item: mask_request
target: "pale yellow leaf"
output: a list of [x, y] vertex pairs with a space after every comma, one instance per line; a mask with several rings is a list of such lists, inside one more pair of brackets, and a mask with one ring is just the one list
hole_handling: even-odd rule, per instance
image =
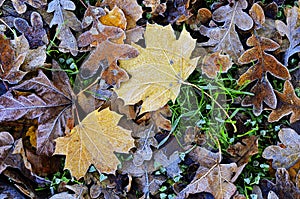
[[120, 60], [120, 66], [126, 70], [131, 75], [131, 79], [123, 84], [122, 82], [120, 89], [115, 90], [118, 96], [124, 100], [125, 104], [134, 104], [143, 99], [141, 113], [156, 110], [162, 107], [170, 100], [174, 101], [179, 94], [181, 84], [186, 80], [196, 67], [199, 57], [190, 59], [192, 52], [195, 48], [196, 42], [185, 29], [181, 33], [179, 39], [177, 40], [171, 25], [164, 27], [154, 24], [155, 25], [148, 24], [145, 33], [146, 48], [143, 48], [137, 45], [133, 45], [140, 53], [138, 57], [128, 60]]
[[74, 128], [69, 136], [57, 138], [56, 141], [56, 145], [55, 154], [62, 154], [66, 156], [65, 168], [70, 170], [73, 176], [77, 178], [84, 176], [88, 168], [92, 164], [103, 173], [111, 173], [115, 171], [119, 162], [114, 153], [115, 152], [127, 153], [130, 148], [134, 147], [134, 140], [131, 136], [131, 131], [124, 129], [117, 125], [121, 117], [121, 115], [111, 111], [107, 108], [99, 112], [96, 110], [92, 112], [84, 118], [82, 122]]

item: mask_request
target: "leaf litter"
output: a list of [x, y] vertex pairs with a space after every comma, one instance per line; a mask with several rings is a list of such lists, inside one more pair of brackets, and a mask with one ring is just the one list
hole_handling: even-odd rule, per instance
[[[238, 106], [252, 106], [255, 117], [265, 113], [269, 109], [268, 122], [284, 121], [291, 114], [289, 121], [294, 124], [299, 121], [297, 87], [290, 74], [290, 64], [299, 51], [299, 7], [285, 8], [285, 20], [274, 19], [277, 4], [264, 5], [243, 0], [214, 3], [210, 9], [204, 7], [204, 2], [175, 0], [174, 3], [157, 1], [142, 1], [151, 11], [132, 0], [125, 2], [119, 0], [98, 2], [94, 5], [68, 0], [9, 1], [1, 0], [0, 5], [0, 21], [8, 29], [0, 32], [0, 76], [4, 88], [0, 95], [0, 121], [2, 126], [0, 136], [0, 172], [14, 183], [15, 189], [0, 182], [1, 197], [16, 196], [21, 193], [29, 197], [44, 198], [31, 186], [44, 186], [51, 183], [43, 177], [52, 175], [60, 169], [51, 164], [54, 160], [64, 162], [64, 168], [70, 170], [70, 175], [84, 183], [75, 185], [60, 183], [57, 194], [47, 194], [50, 198], [99, 197], [109, 198], [138, 197], [134, 193], [140, 192], [139, 198], [164, 197], [163, 188], [174, 179], [172, 187], [167, 190], [176, 194], [168, 197], [189, 198], [199, 194], [209, 193], [215, 198], [245, 198], [236, 183], [243, 170], [260, 150], [259, 137], [250, 134], [235, 142], [231, 142], [221, 149], [217, 139], [207, 140], [201, 138], [211, 135], [209, 131], [199, 139], [200, 126], [188, 127], [193, 135], [184, 143], [173, 131], [178, 124], [170, 122], [176, 111], [166, 104], [171, 100], [174, 104], [180, 94], [182, 83], [191, 86], [213, 101], [221, 110], [226, 111], [213, 97], [188, 81], [191, 74], [200, 71], [201, 77], [217, 78], [239, 68], [246, 68], [237, 78], [237, 87], [246, 85], [252, 95], [244, 96]], [[278, 135], [280, 144], [267, 146], [262, 153], [263, 158], [272, 161], [276, 181], [262, 180], [253, 192], [262, 198], [299, 198], [299, 175], [298, 133], [290, 128], [281, 128]], [[68, 55], [79, 59], [68, 69], [62, 64]], [[276, 79], [282, 82], [283, 91], [277, 90]], [[144, 22], [161, 22], [164, 26]], [[13, 127], [13, 123], [24, 124]], [[31, 126], [24, 125], [31, 120]], [[199, 47], [205, 51], [196, 51]], [[51, 55], [56, 52], [58, 57]]]

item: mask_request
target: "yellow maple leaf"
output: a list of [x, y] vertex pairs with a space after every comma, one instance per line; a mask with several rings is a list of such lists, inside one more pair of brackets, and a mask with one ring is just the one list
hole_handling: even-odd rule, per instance
[[106, 108], [99, 112], [96, 110], [92, 112], [84, 118], [80, 124], [73, 128], [69, 136], [61, 137], [56, 139], [56, 145], [55, 154], [61, 154], [66, 156], [65, 168], [70, 170], [73, 176], [74, 176], [78, 179], [84, 175], [91, 164], [95, 164], [93, 165], [102, 172], [107, 173], [111, 173], [115, 171], [119, 162], [117, 158], [113, 152], [127, 153], [130, 148], [134, 147], [134, 140], [131, 136], [131, 131], [124, 129], [117, 125], [122, 116]]
[[157, 25], [148, 24], [145, 33], [146, 49], [134, 44], [132, 45], [137, 48], [140, 54], [135, 58], [128, 60], [120, 60], [120, 66], [126, 70], [131, 75], [131, 79], [123, 84], [122, 82], [120, 89], [115, 90], [118, 96], [124, 100], [125, 104], [134, 104], [142, 100], [144, 101], [140, 112], [154, 111], [162, 107], [170, 100], [174, 102], [180, 91], [181, 84], [186, 80], [196, 67], [199, 57], [190, 59], [192, 52], [195, 48], [196, 42], [185, 29], [181, 33], [179, 39], [177, 40], [171, 25], [164, 27]]

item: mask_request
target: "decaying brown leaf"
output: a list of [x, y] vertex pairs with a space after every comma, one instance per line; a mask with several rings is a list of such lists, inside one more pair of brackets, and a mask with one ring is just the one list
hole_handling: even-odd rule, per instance
[[212, 47], [211, 51], [214, 52], [220, 51], [229, 55], [235, 63], [239, 57], [244, 51], [243, 47], [241, 43], [238, 35], [235, 29], [235, 25], [240, 29], [244, 31], [251, 29], [253, 25], [253, 21], [249, 15], [242, 10], [246, 9], [248, 4], [246, 0], [241, 0], [239, 1], [231, 1], [229, 5], [222, 6], [213, 12], [212, 19], [219, 23], [225, 23], [220, 27], [216, 26], [208, 27], [201, 25], [200, 29], [200, 33], [205, 36], [209, 37], [209, 40], [206, 42], [198, 44], [204, 46], [210, 46]]
[[76, 8], [74, 3], [70, 0], [52, 0], [48, 5], [48, 7], [47, 12], [50, 13], [54, 12], [54, 14], [53, 18], [49, 24], [50, 28], [54, 25], [58, 25], [56, 29], [58, 33], [57, 37], [61, 42], [59, 45], [59, 50], [62, 52], [71, 52], [72, 55], [76, 56], [78, 52], [78, 48], [76, 39], [71, 30], [72, 29], [76, 31], [80, 31], [81, 29], [81, 25], [75, 14], [70, 11], [72, 11]]
[[74, 99], [68, 77], [66, 73], [60, 70], [56, 71], [55, 69], [60, 69], [56, 62], [53, 65], [53, 83], [48, 79], [44, 73], [40, 70], [37, 77], [28, 80], [19, 85], [13, 87], [6, 93], [0, 97], [0, 121], [14, 121], [24, 117], [28, 119], [33, 119], [38, 118], [39, 125], [37, 131], [37, 150], [38, 154], [52, 155], [54, 151], [54, 139], [64, 135], [64, 131], [65, 125], [68, 119], [73, 118], [72, 113], [73, 99]]
[[124, 31], [120, 28], [113, 26], [107, 26], [101, 23], [99, 20], [101, 17], [106, 16], [106, 13], [104, 9], [100, 7], [90, 6], [89, 6], [85, 12], [84, 17], [82, 23], [82, 28], [86, 28], [92, 25], [90, 29], [91, 30], [86, 31], [79, 36], [78, 41], [78, 46], [80, 47], [84, 47], [89, 45], [92, 44], [96, 45], [108, 39], [112, 40], [116, 40], [124, 37]]
[[284, 24], [284, 22], [277, 20], [275, 21], [276, 27], [279, 32], [282, 36], [286, 35], [290, 43], [289, 44], [289, 48], [285, 51], [284, 58], [284, 63], [287, 67], [288, 63], [289, 57], [296, 53], [300, 52], [300, 45], [299, 47], [300, 40], [300, 28], [297, 23], [298, 23], [299, 19], [298, 9], [297, 7], [293, 7], [289, 9], [288, 9], [286, 18], [287, 24]]
[[222, 72], [223, 73], [227, 72], [230, 67], [231, 67], [233, 63], [231, 60], [229, 55], [222, 55], [219, 51], [208, 55], [207, 55], [203, 58], [202, 65], [202, 73], [206, 74], [209, 78], [214, 78], [216, 77], [218, 72]]
[[267, 72], [278, 78], [287, 80], [291, 78], [289, 72], [286, 67], [279, 62], [275, 57], [265, 52], [266, 51], [273, 51], [279, 48], [278, 44], [270, 39], [253, 35], [247, 40], [247, 45], [253, 47], [244, 52], [238, 60], [240, 64], [247, 64], [256, 61], [255, 65], [250, 67], [239, 79], [237, 84], [241, 85], [245, 84], [247, 81], [251, 82], [257, 80], [257, 82], [251, 90], [251, 92], [255, 94], [254, 96], [248, 96], [243, 100], [242, 105], [245, 106], [253, 106], [253, 112], [256, 116], [260, 115], [263, 109], [263, 101], [271, 108], [275, 109], [277, 104], [277, 99], [273, 90], [272, 86], [269, 81], [267, 77]]
[[132, 45], [139, 50], [139, 56], [133, 59], [120, 61], [120, 66], [126, 70], [131, 75], [131, 79], [121, 85], [120, 89], [115, 90], [118, 96], [124, 100], [125, 104], [134, 104], [142, 100], [143, 102], [141, 109], [141, 113], [157, 110], [165, 105], [170, 100], [174, 101], [179, 93], [182, 82], [186, 80], [196, 67], [199, 57], [190, 59], [191, 54], [196, 44], [196, 40], [192, 39], [188, 32], [184, 29], [177, 41], [172, 28], [170, 25], [165, 27], [148, 24], [146, 29], [145, 36], [146, 47], [145, 49], [137, 45]]
[[[275, 175], [276, 179], [276, 183], [274, 183], [266, 179], [262, 179], [260, 183], [260, 186], [263, 191], [262, 194], [264, 198], [273, 199], [300, 199], [300, 190], [290, 179], [290, 178], [289, 174], [285, 168], [278, 168]], [[265, 193], [266, 194], [268, 195], [266, 197]]]
[[143, 13], [141, 6], [139, 5], [138, 4], [136, 0], [130, 0], [126, 1], [120, 0], [105, 0], [101, 2], [101, 6], [109, 6], [111, 10], [112, 9], [116, 6], [118, 6], [124, 13], [127, 20], [127, 29], [130, 29], [135, 27], [136, 25], [136, 21], [140, 18], [142, 17], [142, 13]]
[[258, 29], [262, 28], [262, 26], [265, 22], [265, 17], [264, 12], [262, 8], [259, 4], [255, 3], [254, 3], [249, 11], [249, 14], [252, 18], [255, 24], [255, 28]]
[[275, 169], [281, 168], [285, 168], [288, 169], [300, 160], [300, 137], [293, 129], [287, 128], [282, 128], [278, 134], [278, 136], [284, 147], [271, 145], [273, 146], [268, 146], [263, 152], [262, 156], [267, 159], [273, 159], [272, 166]]
[[23, 78], [26, 73], [27, 72], [20, 71], [20, 66], [23, 62], [25, 58], [25, 54], [20, 54], [20, 55], [16, 57], [13, 49], [10, 43], [10, 40], [6, 39], [5, 39], [3, 35], [0, 35], [0, 61], [1, 67], [0, 76], [2, 80], [7, 81], [12, 84], [16, 84], [17, 83]]
[[178, 194], [176, 198], [180, 199], [183, 198], [187, 198], [191, 194], [199, 193], [204, 192], [208, 192], [212, 194], [217, 199], [229, 199], [233, 196], [236, 191], [236, 187], [233, 183], [233, 179], [235, 179], [235, 176], [238, 170], [236, 163], [226, 164], [219, 164], [220, 160], [220, 154], [211, 152], [204, 148], [198, 147], [194, 150], [198, 151], [194, 154], [199, 154], [200, 156], [196, 158], [200, 165], [192, 182]]
[[241, 166], [248, 163], [251, 156], [257, 154], [258, 152], [258, 137], [254, 136], [243, 138], [242, 141], [228, 147], [227, 152], [232, 156], [233, 156], [232, 160], [237, 163], [238, 166]]
[[44, 28], [43, 27], [43, 23], [42, 18], [40, 14], [36, 12], [32, 12], [31, 15], [31, 25], [33, 26], [29, 26], [28, 22], [22, 18], [15, 18], [14, 21], [14, 25], [18, 31], [24, 34], [28, 41], [30, 46], [30, 48], [36, 48], [43, 45], [48, 44], [48, 40], [46, 32]]
[[278, 98], [278, 103], [276, 109], [272, 110], [271, 114], [269, 116], [268, 121], [271, 122], [279, 121], [281, 118], [287, 115], [291, 114], [290, 121], [292, 123], [297, 122], [295, 121], [300, 120], [300, 100], [296, 95], [293, 87], [290, 81], [285, 81], [283, 93], [276, 91], [275, 92]]
[[[83, 79], [87, 79], [93, 77], [97, 72], [101, 73], [98, 76], [105, 75], [103, 78], [107, 80], [107, 83], [115, 83], [118, 87], [121, 81], [125, 81], [129, 78], [126, 72], [122, 69], [117, 66], [117, 60], [127, 59], [135, 57], [138, 55], [138, 51], [133, 47], [129, 45], [125, 44], [116, 44], [107, 40], [97, 44], [96, 48], [90, 55], [87, 59], [81, 66], [80, 71], [80, 75]], [[102, 50], [105, 49], [105, 51]]]
[[96, 110], [91, 113], [80, 123], [72, 130], [70, 135], [65, 137], [56, 138], [56, 145], [55, 154], [61, 154], [66, 156], [65, 168], [69, 169], [77, 179], [84, 176], [91, 163], [92, 164], [103, 173], [111, 173], [115, 171], [119, 162], [117, 158], [113, 152], [127, 153], [130, 148], [134, 147], [134, 140], [131, 136], [131, 132], [117, 125], [121, 117], [121, 115], [111, 111], [107, 108], [99, 112]]

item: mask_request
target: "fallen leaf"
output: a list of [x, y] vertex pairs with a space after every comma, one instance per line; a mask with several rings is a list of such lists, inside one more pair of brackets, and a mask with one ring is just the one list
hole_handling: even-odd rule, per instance
[[136, 25], [136, 21], [142, 17], [142, 13], [143, 13], [141, 6], [139, 5], [138, 4], [136, 0], [130, 0], [126, 1], [120, 0], [105, 0], [101, 2], [100, 6], [109, 6], [111, 10], [112, 9], [116, 6], [118, 6], [124, 13], [127, 20], [127, 29], [130, 29], [135, 27]]
[[53, 83], [49, 80], [43, 72], [39, 70], [38, 76], [28, 80], [19, 85], [13, 87], [6, 93], [0, 97], [0, 121], [14, 121], [24, 117], [28, 119], [38, 119], [37, 140], [37, 153], [39, 154], [52, 155], [55, 146], [53, 140], [58, 137], [64, 135], [64, 126], [69, 118], [73, 118], [72, 113], [73, 99], [74, 99], [72, 90], [66, 73], [60, 70], [56, 71], [55, 69], [60, 69], [57, 63], [53, 63]]
[[79, 47], [83, 47], [87, 46], [96, 42], [96, 45], [100, 43], [109, 39], [112, 40], [117, 40], [124, 37], [124, 31], [120, 28], [113, 26], [107, 26], [101, 23], [99, 20], [101, 17], [106, 16], [106, 12], [102, 8], [93, 6], [89, 6], [85, 12], [84, 17], [82, 21], [82, 28], [86, 28], [90, 26], [92, 24], [90, 30], [86, 31], [79, 36], [78, 41], [78, 45]]
[[289, 44], [289, 48], [285, 51], [284, 58], [284, 63], [287, 67], [288, 63], [289, 57], [296, 53], [300, 52], [300, 45], [299, 47], [300, 39], [300, 28], [297, 23], [299, 19], [298, 10], [298, 8], [297, 7], [293, 7], [289, 9], [288, 9], [286, 17], [287, 24], [279, 20], [276, 20], [275, 23], [277, 29], [282, 36], [286, 35], [290, 43]]
[[216, 52], [205, 56], [202, 61], [202, 67], [201, 65], [202, 71], [202, 73], [206, 74], [209, 78], [213, 78], [217, 77], [217, 72], [226, 73], [233, 63], [231, 60], [229, 55], [223, 55], [219, 52]]
[[131, 136], [131, 132], [117, 125], [121, 117], [121, 115], [111, 111], [107, 108], [99, 112], [96, 110], [91, 113], [78, 125], [72, 130], [70, 135], [65, 137], [56, 138], [56, 145], [55, 154], [67, 155], [66, 156], [65, 168], [70, 170], [73, 176], [74, 176], [78, 179], [84, 175], [92, 163], [100, 172], [107, 173], [111, 173], [115, 171], [119, 162], [117, 158], [113, 152], [127, 153], [130, 148], [134, 147], [134, 140]]
[[24, 62], [25, 56], [25, 54], [20, 54], [20, 55], [16, 57], [15, 54], [14, 50], [10, 43], [10, 40], [6, 39], [5, 39], [4, 35], [0, 35], [0, 59], [1, 67], [0, 76], [2, 80], [7, 81], [11, 84], [15, 84], [22, 80], [26, 73], [26, 72], [20, 70], [20, 65]]
[[278, 168], [275, 175], [276, 179], [276, 183], [274, 183], [266, 179], [262, 179], [260, 183], [260, 187], [263, 191], [263, 193], [267, 193], [269, 195], [264, 197], [268, 197], [268, 199], [275, 199], [276, 197], [282, 199], [291, 199], [291, 198], [295, 199], [299, 199], [300, 197], [300, 191], [298, 187], [294, 185], [294, 184], [289, 178], [289, 174], [285, 168]]
[[234, 62], [238, 61], [237, 60], [244, 51], [243, 46], [235, 29], [235, 25], [240, 29], [244, 31], [251, 29], [253, 25], [253, 21], [249, 15], [242, 10], [246, 9], [248, 4], [246, 0], [241, 0], [239, 1], [233, 1], [229, 4], [220, 7], [212, 13], [212, 19], [220, 24], [224, 22], [223, 26], [219, 27], [208, 27], [201, 25], [200, 28], [200, 33], [205, 36], [209, 37], [209, 40], [207, 42], [199, 43], [200, 46], [212, 46], [211, 52], [216, 52], [220, 51], [229, 55]]
[[[22, 14], [26, 12], [27, 8], [27, 7], [26, 3], [27, 4], [35, 8], [39, 8], [47, 4], [47, 0], [11, 0], [13, 5], [15, 9], [18, 13], [18, 14]], [[2, 5], [5, 1], [6, 0], [0, 0], [0, 8]]]
[[283, 168], [289, 169], [291, 167], [295, 164], [300, 160], [300, 137], [293, 129], [287, 128], [282, 128], [278, 134], [278, 136], [284, 147], [281, 147], [281, 145], [276, 146], [272, 145], [273, 146], [268, 146], [263, 152], [262, 156], [267, 159], [271, 159], [272, 161], [272, 166], [274, 169]]
[[260, 115], [263, 109], [263, 101], [271, 108], [275, 109], [277, 104], [277, 100], [271, 84], [270, 83], [267, 77], [267, 72], [271, 73], [275, 77], [286, 80], [291, 78], [290, 74], [286, 67], [279, 62], [275, 57], [265, 52], [266, 51], [273, 51], [279, 48], [279, 45], [275, 42], [267, 38], [252, 35], [252, 36], [247, 39], [247, 45], [253, 47], [244, 52], [238, 60], [240, 64], [246, 64], [251, 63], [256, 61], [255, 65], [251, 66], [238, 80], [238, 85], [242, 85], [247, 82], [251, 82], [257, 80], [257, 82], [251, 90], [251, 92], [255, 94], [254, 96], [248, 96], [243, 100], [242, 105], [245, 106], [253, 106], [253, 112], [256, 116]]
[[265, 17], [264, 12], [262, 8], [259, 4], [255, 3], [254, 3], [249, 11], [249, 14], [252, 18], [255, 24], [255, 29], [259, 29], [262, 28], [262, 27], [265, 22]]
[[233, 160], [238, 166], [241, 166], [248, 163], [250, 159], [251, 156], [257, 154], [258, 152], [258, 137], [254, 136], [243, 138], [242, 141], [228, 147], [227, 152], [233, 157], [229, 159]]
[[33, 49], [43, 45], [48, 44], [48, 40], [47, 36], [46, 31], [43, 27], [43, 23], [42, 18], [40, 14], [36, 12], [32, 12], [31, 15], [31, 25], [33, 26], [29, 26], [28, 22], [22, 18], [15, 18], [14, 21], [14, 25], [18, 31], [24, 34], [28, 41], [31, 49], [32, 47]]
[[196, 44], [196, 40], [192, 39], [188, 32], [184, 29], [177, 41], [176, 38], [170, 25], [165, 27], [148, 24], [146, 30], [145, 35], [146, 49], [134, 44], [133, 45], [140, 53], [138, 57], [126, 61], [121, 59], [120, 66], [126, 70], [131, 75], [131, 79], [121, 85], [120, 89], [115, 90], [118, 96], [124, 100], [125, 104], [134, 104], [142, 100], [143, 102], [141, 109], [141, 113], [157, 110], [165, 105], [170, 100], [174, 101], [179, 93], [182, 82], [186, 80], [196, 67], [199, 57], [190, 59], [191, 54]]
[[276, 109], [272, 110], [272, 111], [268, 118], [268, 121], [271, 122], [279, 121], [281, 118], [290, 114], [291, 114], [290, 121], [290, 123], [293, 123], [300, 119], [300, 100], [296, 95], [293, 87], [290, 81], [285, 81], [284, 86], [283, 93], [276, 91], [275, 92], [278, 98], [278, 103]]
[[77, 42], [75, 37], [71, 31], [70, 27], [71, 28], [76, 31], [80, 31], [81, 29], [80, 21], [77, 18], [75, 14], [70, 11], [75, 10], [75, 7], [76, 8], [74, 3], [70, 0], [52, 0], [48, 5], [47, 13], [55, 12], [53, 18], [49, 24], [50, 28], [54, 25], [58, 25], [56, 29], [57, 33], [58, 33], [57, 38], [61, 41], [59, 45], [59, 50], [64, 53], [69, 52], [74, 56], [76, 56], [78, 52]]
[[100, 17], [99, 21], [104, 25], [117, 27], [122, 29], [125, 30], [127, 24], [125, 16], [122, 10], [116, 6], [110, 11], [107, 11], [107, 14], [103, 16]]

